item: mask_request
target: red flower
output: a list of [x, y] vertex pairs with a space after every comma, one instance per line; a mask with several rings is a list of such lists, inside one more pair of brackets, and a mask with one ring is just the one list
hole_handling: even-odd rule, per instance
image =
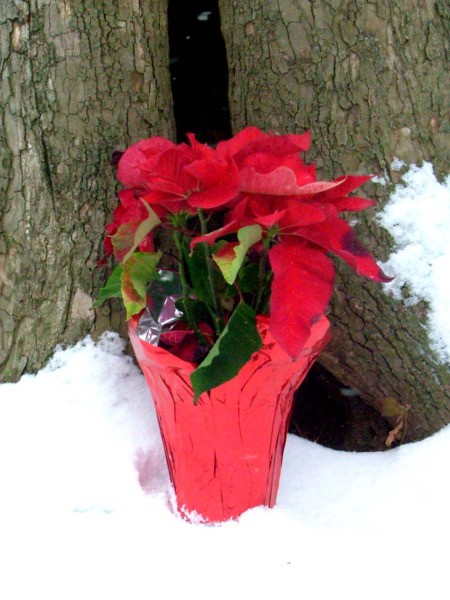
[[[107, 257], [113, 253], [113, 247], [111, 239], [117, 232], [120, 226], [126, 223], [139, 223], [145, 220], [148, 216], [148, 212], [142, 201], [144, 198], [138, 194], [135, 190], [130, 189], [120, 191], [118, 195], [121, 203], [115, 209], [113, 215], [113, 221], [106, 226], [106, 236], [104, 240], [104, 247]], [[153, 232], [150, 232], [142, 241], [139, 246], [140, 252], [154, 252], [153, 236]], [[163, 216], [161, 213], [157, 216]]]
[[[306, 150], [309, 145], [309, 136], [269, 136], [254, 128], [247, 128], [230, 141], [220, 143], [217, 149], [219, 156], [231, 156], [238, 167], [241, 193], [225, 218], [225, 225], [220, 229], [194, 239], [191, 243], [191, 248], [200, 242], [214, 243], [219, 239], [249, 225], [259, 224], [267, 235], [274, 235], [275, 243], [268, 254], [274, 276], [270, 295], [270, 330], [276, 340], [293, 357], [297, 356], [314, 322], [325, 310], [331, 296], [334, 278], [334, 266], [325, 253], [332, 252], [344, 259], [357, 273], [375, 281], [383, 282], [390, 281], [356, 237], [348, 223], [339, 217], [339, 211], [362, 210], [374, 203], [359, 197], [348, 197], [349, 193], [371, 178], [367, 176], [344, 176], [330, 182], [316, 181], [314, 169], [304, 165], [298, 154], [299, 149]], [[228, 252], [233, 253], [233, 241], [226, 246]]]
[[240, 190], [246, 192], [279, 195], [295, 194], [300, 192], [300, 186], [315, 180], [315, 170], [313, 166], [305, 166], [298, 153], [307, 150], [310, 144], [310, 132], [300, 135], [274, 135], [266, 134], [254, 127], [247, 127], [229, 141], [221, 142], [217, 146], [218, 157], [228, 157], [233, 159], [239, 171]]
[[239, 174], [232, 160], [226, 157], [219, 158], [214, 150], [206, 145], [199, 143], [192, 134], [188, 134], [190, 145], [184, 144], [176, 145], [160, 137], [142, 141], [131, 147], [124, 153], [119, 162], [118, 179], [128, 187], [137, 188], [146, 192], [146, 201], [151, 205], [161, 205], [173, 214], [185, 209], [192, 213], [196, 208], [213, 208], [224, 205], [237, 196], [239, 189]]
[[310, 334], [311, 327], [325, 311], [332, 295], [335, 271], [332, 261], [319, 249], [312, 247], [298, 238], [286, 236], [269, 251], [269, 259], [274, 275], [271, 288], [270, 305], [270, 330], [274, 338], [285, 351], [293, 358], [298, 356], [303, 348], [305, 341]]
[[164, 138], [155, 136], [151, 138], [142, 140], [131, 146], [124, 152], [119, 161], [117, 176], [118, 180], [123, 183], [126, 188], [148, 189], [148, 183], [145, 171], [141, 170], [144, 164], [150, 164], [154, 161], [165, 151], [176, 147], [174, 143]]
[[[199, 347], [198, 341], [194, 331], [190, 330], [186, 322], [180, 321], [170, 330], [161, 334], [160, 339], [161, 345], [170, 351], [174, 355], [183, 360], [190, 362], [195, 362], [204, 357], [205, 352], [205, 348]], [[198, 327], [207, 342], [212, 346], [213, 344], [213, 330], [206, 322], [199, 322]]]
[[[194, 215], [199, 208], [219, 213], [222, 218], [222, 227], [192, 239], [191, 248], [203, 241], [211, 245], [220, 239], [226, 239], [215, 257], [220, 269], [233, 267], [233, 277], [226, 281], [231, 285], [238, 270], [243, 265], [250, 246], [253, 253], [268, 250], [268, 259], [273, 275], [270, 293], [270, 330], [277, 342], [293, 357], [297, 357], [313, 324], [325, 311], [332, 293], [334, 278], [334, 266], [327, 254], [332, 252], [347, 262], [357, 273], [375, 281], [383, 282], [390, 281], [369, 253], [359, 242], [349, 224], [338, 215], [342, 212], [362, 210], [375, 204], [367, 199], [348, 195], [371, 178], [367, 176], [343, 176], [333, 181], [317, 181], [315, 167], [304, 163], [300, 153], [307, 151], [310, 145], [310, 132], [300, 135], [283, 135], [267, 134], [255, 127], [247, 127], [229, 140], [220, 142], [215, 149], [198, 142], [193, 134], [188, 134], [188, 144], [177, 144], [160, 137], [142, 140], [125, 151], [118, 164], [118, 179], [128, 188], [119, 193], [120, 202], [108, 227], [105, 248], [108, 255], [114, 250], [110, 237], [116, 235], [114, 241], [116, 257], [125, 261], [139, 244], [140, 251], [153, 251], [152, 231], [142, 238], [147, 229], [165, 221], [169, 213], [186, 211]], [[181, 328], [166, 336], [166, 342], [184, 356], [191, 356], [196, 344], [193, 331]], [[238, 241], [230, 237], [249, 225], [254, 228], [239, 233]]]
[[206, 158], [195, 161], [184, 169], [198, 180], [198, 190], [189, 197], [188, 202], [192, 207], [209, 209], [213, 208], [224, 207], [232, 200], [237, 197], [239, 190], [239, 173], [236, 166], [233, 161], [229, 159], [221, 160], [214, 158]]

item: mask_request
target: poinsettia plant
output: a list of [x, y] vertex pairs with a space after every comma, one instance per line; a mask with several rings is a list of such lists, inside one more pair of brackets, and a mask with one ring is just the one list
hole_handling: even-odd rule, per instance
[[[198, 142], [193, 134], [188, 135], [188, 143], [176, 144], [162, 137], [145, 139], [128, 148], [119, 158], [117, 176], [123, 185], [112, 221], [107, 227], [104, 245], [107, 255], [114, 255], [118, 263], [99, 295], [96, 305], [111, 297], [122, 297], [128, 319], [142, 312], [151, 301], [151, 288], [166, 279], [168, 272], [173, 272], [179, 284], [180, 296], [176, 299], [177, 319], [170, 329], [161, 334], [159, 344], [174, 354], [197, 365], [191, 377], [195, 398], [235, 376], [261, 345], [256, 316], [265, 315], [273, 338], [293, 359], [299, 355], [314, 323], [325, 312], [333, 290], [335, 271], [329, 252], [345, 260], [358, 274], [379, 282], [390, 281], [339, 213], [361, 210], [373, 205], [372, 201], [348, 194], [369, 180], [370, 176], [346, 175], [332, 181], [317, 181], [315, 167], [304, 163], [301, 156], [310, 146], [310, 133], [281, 135], [267, 134], [255, 127], [247, 127], [229, 140], [220, 142], [216, 148]], [[162, 231], [171, 236], [175, 254], [161, 250]]]

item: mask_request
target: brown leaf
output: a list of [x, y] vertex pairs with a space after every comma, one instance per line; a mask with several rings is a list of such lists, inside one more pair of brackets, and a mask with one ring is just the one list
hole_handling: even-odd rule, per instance
[[[389, 448], [395, 442], [403, 443], [406, 433], [407, 429], [407, 425], [408, 413], [412, 406], [408, 404], [401, 404], [395, 400], [393, 401], [396, 402], [395, 409], [402, 412], [397, 417], [395, 426], [389, 433], [385, 443]], [[382, 416], [393, 416], [391, 412], [391, 414], [385, 414]], [[387, 400], [393, 400], [392, 398]]]
[[397, 425], [394, 429], [390, 431], [386, 440], [385, 443], [388, 447], [391, 447], [393, 443], [397, 441], [401, 441], [403, 436], [402, 433], [404, 427], [404, 423], [403, 419], [399, 419], [399, 421]]

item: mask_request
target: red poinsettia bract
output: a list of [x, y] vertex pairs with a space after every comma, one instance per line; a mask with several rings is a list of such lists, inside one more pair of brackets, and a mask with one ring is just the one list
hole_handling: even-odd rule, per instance
[[[188, 144], [176, 144], [160, 137], [140, 141], [125, 151], [118, 164], [118, 178], [126, 188], [119, 195], [121, 203], [115, 212], [113, 221], [107, 228], [106, 253], [114, 252], [119, 261], [128, 259], [130, 251], [136, 248], [142, 252], [153, 251], [153, 228], [160, 224], [164, 227], [170, 216], [182, 212], [195, 216], [199, 209], [208, 216], [216, 212], [222, 221], [214, 230], [191, 232], [191, 249], [203, 242], [213, 247], [218, 241], [222, 241], [215, 258], [227, 281], [234, 285], [236, 270], [245, 265], [244, 254], [250, 250], [263, 255], [272, 272], [269, 303], [270, 331], [281, 347], [292, 357], [298, 356], [313, 324], [325, 311], [333, 290], [334, 266], [327, 253], [333, 253], [348, 263], [358, 274], [379, 282], [389, 281], [374, 259], [358, 240], [349, 224], [340, 216], [341, 212], [362, 210], [373, 205], [372, 201], [349, 194], [369, 180], [369, 176], [346, 175], [331, 181], [317, 181], [315, 167], [304, 163], [301, 154], [310, 148], [310, 133], [282, 135], [267, 134], [255, 127], [247, 127], [229, 140], [220, 142], [215, 149], [198, 142], [193, 134], [188, 135]], [[133, 232], [145, 233], [144, 238], [133, 241]], [[250, 228], [252, 234], [240, 235], [244, 228]], [[139, 226], [145, 222], [148, 228]]]

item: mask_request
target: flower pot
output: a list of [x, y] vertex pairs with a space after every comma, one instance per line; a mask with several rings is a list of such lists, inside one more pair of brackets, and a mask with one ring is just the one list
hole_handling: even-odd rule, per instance
[[248, 509], [259, 505], [274, 506], [278, 491], [282, 459], [294, 394], [315, 360], [330, 338], [328, 320], [323, 316], [313, 325], [311, 333], [299, 358], [293, 360], [283, 351], [269, 333], [267, 317], [258, 317], [258, 327], [264, 345], [233, 379], [200, 396], [197, 406], [193, 404], [193, 393], [189, 378], [195, 366], [174, 356], [165, 350], [141, 340], [136, 333], [137, 319], [129, 320], [129, 334], [136, 356], [152, 393], [165, 450], [168, 467], [180, 512], [188, 518], [193, 512], [205, 522], [218, 522], [237, 517]]

